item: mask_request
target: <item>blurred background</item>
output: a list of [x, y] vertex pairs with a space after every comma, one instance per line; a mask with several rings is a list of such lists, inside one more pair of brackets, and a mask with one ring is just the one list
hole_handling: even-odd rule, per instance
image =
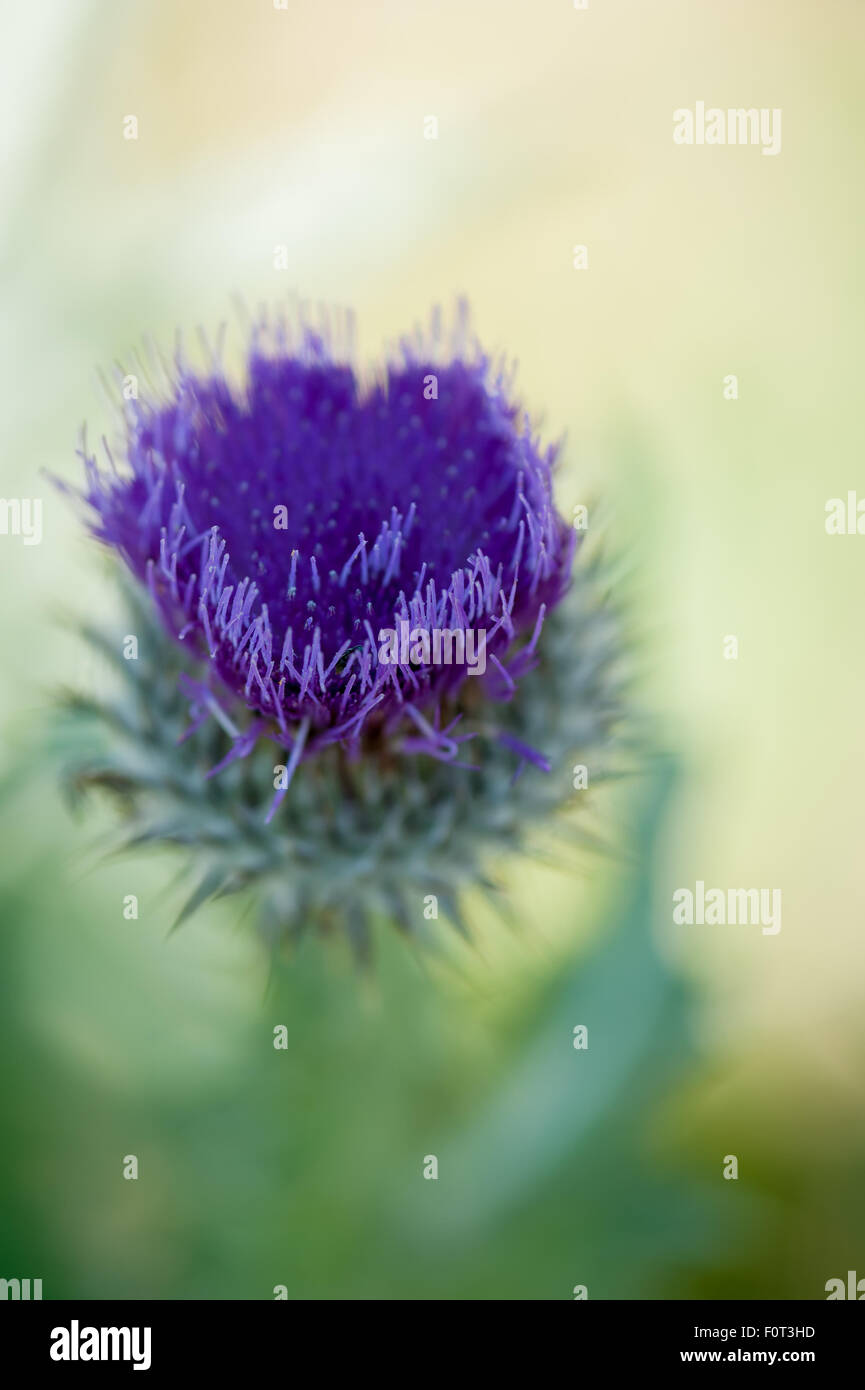
[[[825, 501], [865, 487], [861, 414], [863, 45], [865, 13], [859, 0], [592, 0], [585, 11], [566, 0], [287, 0], [45, 2], [2, 11], [2, 496], [43, 498], [43, 543], [0, 535], [5, 660], [0, 675], [0, 1064], [4, 1094], [0, 1164], [0, 1275], [43, 1278], [45, 1298], [271, 1298], [278, 1284], [293, 1298], [566, 1298], [582, 1284], [591, 1298], [823, 1298], [826, 1280], [865, 1268], [862, 791], [865, 673], [861, 612], [865, 538], [825, 534]], [[478, 945], [425, 956], [382, 932], [373, 980], [362, 981], [338, 944], [311, 942], [275, 976], [234, 904], [208, 909], [167, 940], [176, 909], [171, 855], [103, 859], [114, 812], [102, 805], [76, 820], [60, 801], [49, 733], [53, 688], [100, 678], [65, 614], [109, 616], [116, 601], [106, 564], [42, 469], [77, 482], [76, 437], [85, 418], [92, 440], [112, 425], [96, 371], [130, 359], [145, 333], [170, 347], [176, 327], [216, 329], [237, 293], [253, 304], [292, 294], [356, 309], [362, 358], [464, 292], [485, 345], [518, 357], [520, 394], [551, 437], [567, 433], [560, 509], [596, 500], [610, 548], [623, 557], [642, 704], [658, 714], [660, 753], [636, 776], [593, 798], [593, 816], [628, 856], [504, 866], [518, 927], [508, 931], [473, 904]], [[672, 926], [672, 892], [695, 884], [782, 888], [783, 928]], [[783, 109], [783, 148], [674, 146], [672, 111], [696, 104]], [[578, 1023], [590, 1027], [587, 1053], [571, 1047]], [[125, 1155], [139, 1157], [139, 1181], [123, 1180]], [[725, 1155], [738, 1156], [739, 1180], [723, 1180]], [[128, 893], [140, 897], [137, 922], [121, 914]], [[275, 1025], [288, 1027], [288, 1050], [272, 1049]], [[429, 1154], [440, 1160], [437, 1182], [421, 1176]], [[588, 268], [574, 270], [574, 245], [587, 246]], [[738, 637], [738, 660], [723, 659], [726, 636]]]

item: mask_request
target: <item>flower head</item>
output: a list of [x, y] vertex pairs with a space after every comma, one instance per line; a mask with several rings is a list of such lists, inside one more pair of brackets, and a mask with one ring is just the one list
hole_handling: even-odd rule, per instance
[[568, 583], [574, 536], [553, 508], [551, 484], [555, 447], [542, 448], [510, 393], [510, 379], [468, 338], [462, 318], [449, 345], [438, 330], [416, 343], [406, 341], [378, 378], [364, 387], [354, 366], [316, 330], [303, 326], [292, 341], [286, 322], [254, 329], [243, 390], [234, 389], [219, 370], [200, 376], [178, 360], [168, 400], [129, 402], [126, 476], [105, 473], [90, 458], [87, 499], [96, 513], [95, 533], [118, 550], [150, 592], [170, 631], [205, 660], [213, 681], [209, 700], [228, 693], [259, 716], [259, 726], [308, 758], [332, 743], [355, 749], [369, 736], [397, 741], [404, 751], [454, 759], [458, 743], [445, 732], [444, 707], [474, 670], [464, 656], [482, 649], [493, 695], [511, 695], [532, 659], [546, 610], [561, 598]]
[[[84, 450], [91, 527], [140, 582], [129, 598], [146, 653], [141, 663], [119, 662], [130, 700], [121, 720], [100, 702], [77, 701], [76, 713], [97, 719], [116, 736], [97, 758], [71, 769], [76, 785], [100, 783], [122, 793], [135, 812], [134, 839], [182, 841], [206, 870], [193, 900], [253, 883], [263, 886], [271, 917], [294, 930], [303, 919], [361, 918], [373, 900], [404, 921], [406, 890], [431, 888], [455, 907], [458, 888], [481, 878], [481, 858], [494, 844], [520, 846], [528, 823], [561, 802], [570, 751], [604, 745], [618, 716], [617, 633], [589, 562], [572, 585], [575, 534], [553, 507], [552, 476], [558, 447], [542, 445], [513, 394], [513, 373], [470, 338], [463, 310], [447, 334], [436, 316], [429, 332], [402, 341], [376, 376], [364, 379], [353, 362], [348, 319], [330, 328], [262, 319], [251, 328], [242, 385], [232, 384], [215, 352], [206, 371], [193, 370], [179, 351], [162, 384], [125, 407], [120, 468], [101, 466]], [[285, 754], [271, 776], [275, 742]]]

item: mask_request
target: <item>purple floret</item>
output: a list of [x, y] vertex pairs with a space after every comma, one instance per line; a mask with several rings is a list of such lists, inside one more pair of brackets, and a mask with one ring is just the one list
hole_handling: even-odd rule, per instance
[[[195, 374], [178, 356], [166, 398], [128, 402], [125, 471], [102, 469], [88, 456], [86, 499], [95, 513], [94, 534], [117, 550], [150, 592], [170, 631], [208, 665], [208, 685], [187, 682], [195, 712], [220, 714], [237, 739], [231, 757], [247, 753], [260, 733], [270, 733], [292, 751], [293, 763], [332, 743], [356, 748], [363, 737], [399, 734], [403, 749], [455, 760], [461, 739], [450, 724], [453, 696], [468, 676], [465, 665], [380, 662], [380, 629], [470, 629], [486, 632], [487, 676], [477, 681], [492, 698], [510, 698], [533, 659], [545, 612], [564, 595], [570, 572], [575, 536], [553, 507], [551, 482], [556, 446], [543, 449], [510, 393], [510, 376], [467, 340], [463, 322], [448, 346], [436, 326], [429, 337], [403, 342], [378, 379], [364, 385], [348, 355], [332, 349], [324, 332], [259, 324], [252, 334], [243, 391], [231, 386], [216, 362], [207, 374]], [[229, 691], [256, 716], [250, 729], [235, 729]]]

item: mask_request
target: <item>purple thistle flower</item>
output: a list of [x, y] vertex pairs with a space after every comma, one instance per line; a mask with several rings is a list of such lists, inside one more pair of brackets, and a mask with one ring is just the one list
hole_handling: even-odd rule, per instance
[[[230, 385], [216, 352], [206, 373], [193, 371], [178, 349], [165, 391], [126, 404], [125, 470], [103, 469], [84, 451], [93, 530], [147, 587], [170, 633], [204, 663], [206, 680], [184, 679], [195, 731], [209, 716], [218, 719], [234, 742], [214, 772], [248, 754], [262, 736], [288, 748], [286, 788], [299, 763], [335, 743], [354, 755], [370, 744], [458, 763], [462, 743], [456, 697], [480, 683], [490, 699], [510, 700], [534, 659], [545, 615], [568, 588], [576, 536], [553, 508], [551, 479], [558, 446], [543, 447], [512, 394], [512, 371], [489, 358], [469, 335], [463, 306], [448, 338], [435, 315], [430, 333], [402, 341], [377, 377], [364, 382], [353, 365], [348, 318], [335, 329], [261, 319], [252, 327], [243, 388]], [[450, 651], [484, 647], [487, 670], [480, 682], [471, 681], [469, 664], [432, 659], [440, 633], [451, 633]], [[411, 634], [393, 648], [393, 659], [384, 659], [383, 634]], [[545, 766], [543, 758], [520, 744], [521, 754]]]

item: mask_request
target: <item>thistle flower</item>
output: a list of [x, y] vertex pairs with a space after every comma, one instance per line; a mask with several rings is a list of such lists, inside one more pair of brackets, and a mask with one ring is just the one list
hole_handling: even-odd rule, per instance
[[[127, 691], [120, 706], [75, 698], [69, 708], [113, 735], [88, 762], [69, 763], [75, 786], [101, 783], [122, 792], [131, 815], [131, 839], [182, 841], [204, 872], [189, 909], [211, 894], [256, 884], [272, 936], [339, 919], [363, 948], [370, 910], [382, 909], [408, 928], [430, 894], [459, 922], [458, 889], [483, 878], [483, 862], [494, 845], [522, 844], [528, 822], [562, 800], [563, 750], [598, 747], [608, 739], [619, 710], [615, 628], [589, 563], [571, 586], [576, 535], [554, 508], [551, 484], [558, 446], [544, 447], [513, 395], [513, 370], [491, 359], [470, 335], [463, 307], [448, 334], [435, 316], [429, 333], [402, 340], [377, 376], [363, 381], [353, 361], [350, 320], [317, 324], [262, 317], [251, 327], [243, 385], [232, 384], [215, 351], [206, 371], [196, 371], [178, 351], [161, 387], [126, 403], [120, 469], [83, 451], [87, 480], [83, 495], [94, 535], [119, 554], [134, 578], [130, 599], [141, 636], [142, 660], [117, 662]], [[118, 644], [91, 632], [109, 655]]]

